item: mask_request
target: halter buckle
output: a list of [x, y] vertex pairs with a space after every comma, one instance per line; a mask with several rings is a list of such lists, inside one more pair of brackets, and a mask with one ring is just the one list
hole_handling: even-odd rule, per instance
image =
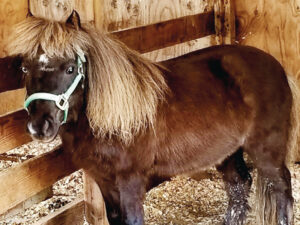
[[68, 109], [69, 105], [68, 100], [64, 94], [60, 94], [62, 95], [59, 95], [55, 102], [57, 107], [62, 110], [64, 110]]

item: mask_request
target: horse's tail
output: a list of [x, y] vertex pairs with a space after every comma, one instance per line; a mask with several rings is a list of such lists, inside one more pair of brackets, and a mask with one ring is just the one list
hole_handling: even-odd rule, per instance
[[289, 134], [288, 149], [288, 153], [286, 158], [286, 162], [287, 166], [289, 166], [297, 160], [299, 160], [299, 156], [300, 126], [300, 89], [298, 85], [297, 80], [295, 77], [291, 76], [287, 76], [290, 89], [291, 89], [293, 100], [290, 121], [291, 126]]
[[[257, 224], [262, 225], [277, 225], [278, 223], [277, 218], [276, 197], [274, 194], [270, 194], [273, 192], [272, 188], [272, 182], [269, 181], [263, 176], [258, 172], [257, 179], [256, 193], [257, 197], [256, 208]], [[291, 90], [292, 96], [292, 105], [290, 117], [290, 122], [289, 139], [287, 145], [286, 166], [289, 167], [299, 158], [299, 148], [298, 148], [300, 137], [300, 89], [295, 78], [291, 76], [287, 76], [289, 86]], [[292, 215], [288, 215], [291, 221], [293, 216]], [[291, 208], [289, 212], [292, 212]]]

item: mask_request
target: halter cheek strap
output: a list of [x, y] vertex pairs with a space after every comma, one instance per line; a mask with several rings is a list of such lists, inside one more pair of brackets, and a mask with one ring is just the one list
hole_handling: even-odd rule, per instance
[[24, 104], [24, 108], [28, 111], [28, 107], [32, 101], [39, 100], [45, 100], [54, 101], [56, 105], [60, 110], [64, 111], [64, 116], [63, 120], [61, 124], [62, 124], [66, 123], [68, 114], [69, 107], [69, 103], [68, 101], [70, 97], [80, 82], [81, 80], [85, 78], [83, 67], [83, 62], [86, 62], [84, 55], [79, 55], [78, 60], [77, 58], [78, 73], [70, 87], [67, 90], [67, 91], [59, 95], [57, 95], [49, 93], [38, 92], [31, 95], [25, 100]]

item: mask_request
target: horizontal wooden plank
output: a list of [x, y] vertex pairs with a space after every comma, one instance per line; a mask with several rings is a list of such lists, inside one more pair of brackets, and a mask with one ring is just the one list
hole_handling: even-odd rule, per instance
[[25, 127], [26, 121], [28, 116], [26, 111], [25, 110], [21, 110], [16, 112], [3, 116], [0, 117], [0, 153], [4, 153], [5, 152], [21, 145], [27, 143], [32, 140], [28, 134], [27, 133]]
[[34, 224], [35, 225], [82, 225], [84, 222], [84, 208], [85, 204], [83, 198], [79, 198], [74, 201], [64, 206], [57, 211], [43, 218], [39, 221]]
[[4, 58], [0, 58], [0, 92], [2, 92], [6, 91], [20, 88], [24, 86], [23, 77], [22, 73], [20, 69], [21, 63], [21, 58], [19, 57], [6, 57]]
[[3, 220], [7, 218], [12, 217], [20, 213], [25, 212], [23, 211], [31, 207], [35, 204], [41, 203], [40, 202], [50, 198], [53, 196], [53, 191], [52, 186], [50, 186], [33, 196], [9, 210], [1, 216], [1, 220]]
[[124, 30], [112, 33], [114, 35], [131, 48], [143, 53], [163, 48], [177, 44], [192, 40], [214, 34], [215, 30], [214, 25], [214, 11], [193, 15], [167, 21], [145, 26], [137, 27], [132, 29]]
[[61, 148], [58, 148], [35, 158], [29, 160], [21, 164], [14, 167], [8, 169], [0, 173], [0, 215], [27, 199], [33, 196], [54, 183], [60, 179], [71, 173], [75, 171], [75, 169], [70, 162], [71, 161], [65, 159], [63, 152]]
[[0, 116], [1, 116], [23, 109], [24, 102], [26, 94], [26, 92], [25, 88], [21, 88], [23, 89], [19, 89], [2, 92], [0, 94], [0, 100], [1, 104], [0, 111]]

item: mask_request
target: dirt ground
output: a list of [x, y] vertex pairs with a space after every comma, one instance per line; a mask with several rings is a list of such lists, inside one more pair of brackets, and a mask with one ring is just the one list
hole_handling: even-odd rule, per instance
[[[205, 179], [198, 181], [188, 177], [179, 176], [174, 178], [169, 182], [164, 183], [147, 193], [144, 205], [145, 217], [146, 225], [212, 225], [221, 224], [227, 205], [227, 197], [224, 189], [224, 185], [220, 175], [213, 167], [208, 173]], [[82, 194], [83, 183], [82, 180], [82, 172], [78, 171], [63, 179], [56, 183], [53, 187], [53, 197], [34, 206], [15, 216], [0, 219], [0, 225], [27, 225], [32, 224], [41, 218], [58, 209]], [[41, 144], [34, 142], [0, 156], [0, 171], [15, 165], [44, 152], [51, 150], [55, 146], [59, 144], [59, 139], [54, 142], [47, 144]], [[300, 166], [295, 164], [291, 170], [292, 176], [293, 194], [295, 201], [294, 207], [295, 217], [295, 225], [300, 225]], [[253, 209], [248, 215], [247, 225], [253, 225], [257, 223], [253, 222], [255, 218], [254, 211], [256, 172], [252, 170], [253, 182], [250, 197], [250, 205]]]

